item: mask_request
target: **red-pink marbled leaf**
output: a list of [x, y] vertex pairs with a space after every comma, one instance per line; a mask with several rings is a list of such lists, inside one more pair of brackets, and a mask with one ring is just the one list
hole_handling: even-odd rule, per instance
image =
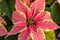
[[30, 25], [29, 27], [31, 31], [37, 32], [37, 26], [33, 25]]
[[46, 14], [46, 11], [44, 11], [40, 13], [33, 19], [37, 22], [40, 21], [42, 21]]
[[32, 14], [30, 8], [27, 12], [27, 14], [26, 14], [28, 19], [32, 19]]
[[40, 32], [39, 30], [36, 32], [32, 32], [33, 36], [33, 38], [31, 39], [36, 40], [47, 40], [45, 38], [44, 31], [43, 33], [40, 29]]
[[51, 21], [39, 21], [41, 22], [37, 22], [37, 26], [42, 29], [45, 30], [53, 30], [59, 28], [59, 26], [55, 23]]
[[33, 15], [33, 17], [37, 15], [40, 11], [44, 10], [45, 6], [45, 0], [36, 0], [33, 4], [32, 2], [31, 8]]
[[16, 8], [17, 11], [23, 11], [21, 12], [27, 13], [27, 7], [20, 1], [22, 0], [16, 0], [16, 6], [15, 4]]
[[51, 13], [47, 11], [45, 17], [44, 16], [43, 20], [52, 20]]
[[12, 15], [12, 20], [15, 22], [22, 21], [26, 21], [26, 19], [23, 14], [18, 13], [20, 12], [14, 11]]
[[17, 22], [16, 22], [14, 26], [8, 34], [8, 36], [11, 35], [17, 34], [18, 33], [25, 28], [27, 24], [25, 23], [27, 22], [21, 21]]
[[19, 33], [18, 40], [28, 40], [30, 35], [30, 31], [31, 30], [27, 29], [22, 32], [21, 33], [20, 35]]
[[0, 17], [0, 23], [2, 23], [4, 21], [2, 17]]
[[8, 32], [5, 27], [1, 24], [0, 25], [0, 36], [3, 36], [7, 34]]

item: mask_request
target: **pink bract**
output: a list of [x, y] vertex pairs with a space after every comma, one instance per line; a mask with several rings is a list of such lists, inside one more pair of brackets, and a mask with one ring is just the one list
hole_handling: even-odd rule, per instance
[[[20, 33], [18, 37], [18, 40], [28, 40], [31, 36], [32, 40], [46, 40], [45, 36], [43, 31], [46, 31], [46, 30], [53, 30], [59, 28], [59, 26], [55, 23], [53, 22], [50, 13], [48, 11], [44, 11], [45, 8], [45, 0], [37, 0], [35, 1], [30, 5], [30, 7], [27, 7], [26, 5], [24, 5], [24, 3], [21, 0], [16, 0], [16, 5], [15, 6], [16, 6], [16, 11], [15, 12], [13, 12], [12, 19], [14, 21], [14, 26], [8, 34], [7, 36], [9, 36], [9, 35], [13, 35], [18, 33]], [[25, 1], [27, 1], [29, 3], [30, 0], [28, 0], [28, 1], [26, 0]], [[20, 32], [21, 32], [21, 33]]]
[[60, 0], [58, 0], [57, 1], [60, 5]]
[[0, 19], [0, 36], [3, 36], [7, 34], [8, 33], [6, 29], [3, 25], [2, 22], [3, 24], [4, 20], [1, 16]]

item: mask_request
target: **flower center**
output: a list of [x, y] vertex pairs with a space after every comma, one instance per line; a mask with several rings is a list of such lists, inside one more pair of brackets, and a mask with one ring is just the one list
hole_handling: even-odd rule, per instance
[[34, 24], [35, 23], [33, 19], [29, 19], [27, 20], [28, 24]]

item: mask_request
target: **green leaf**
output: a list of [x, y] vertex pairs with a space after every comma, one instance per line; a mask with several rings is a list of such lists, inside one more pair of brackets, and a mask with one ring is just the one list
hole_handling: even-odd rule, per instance
[[54, 1], [50, 0], [46, 0], [47, 3], [46, 4], [52, 5], [50, 4]]
[[2, 12], [0, 8], [0, 18], [2, 16]]
[[46, 3], [45, 10], [50, 12], [50, 6], [57, 0], [46, 0]]
[[46, 40], [57, 40], [55, 39], [55, 35], [54, 31], [45, 31], [44, 34], [45, 32]]
[[5, 13], [7, 17], [8, 15], [9, 19], [11, 17], [10, 12], [8, 6], [6, 2], [6, 0], [2, 0], [2, 2], [0, 2], [0, 8], [3, 12], [4, 13]]
[[57, 0], [46, 0], [46, 4], [51, 5], [53, 3], [55, 3], [53, 2]]
[[15, 6], [15, 0], [6, 0], [7, 4], [9, 8], [9, 10], [12, 16], [12, 14], [13, 10], [14, 12]]
[[45, 11], [47, 11], [51, 12], [51, 11], [50, 7], [45, 7]]
[[7, 25], [5, 25], [6, 28], [9, 32], [10, 30], [13, 26], [10, 25], [13, 25], [12, 20], [11, 22], [11, 18], [10, 20], [7, 16], [4, 16], [4, 20], [6, 21]]
[[18, 34], [14, 35], [12, 35], [4, 39], [7, 40], [18, 40]]
[[5, 40], [5, 38], [4, 37], [6, 36], [1, 36], [0, 39], [1, 40]]
[[15, 5], [15, 0], [2, 0], [0, 3], [0, 10], [1, 8], [4, 14], [5, 12], [6, 16], [8, 16], [10, 19], [13, 11], [14, 11]]
[[60, 25], [60, 5], [56, 2], [55, 1], [51, 7], [50, 6], [51, 10], [51, 14], [54, 22], [55, 22]]

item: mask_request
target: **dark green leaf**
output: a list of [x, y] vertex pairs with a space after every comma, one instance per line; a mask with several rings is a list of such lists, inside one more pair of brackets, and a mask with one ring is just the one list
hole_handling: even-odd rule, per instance
[[8, 6], [6, 2], [6, 0], [2, 0], [2, 2], [0, 2], [0, 8], [3, 12], [4, 13], [5, 13], [7, 17], [8, 15], [9, 19], [11, 17], [10, 12]]
[[14, 11], [15, 5], [15, 0], [2, 0], [2, 2], [0, 2], [0, 9], [2, 9], [3, 13], [7, 14], [5, 15], [8, 16], [10, 19], [13, 11]]
[[4, 39], [7, 40], [18, 40], [18, 34], [14, 35], [12, 35]]
[[2, 16], [2, 12], [0, 8], [0, 18]]
[[51, 7], [51, 12], [53, 20], [54, 21], [58, 24], [60, 25], [60, 6], [56, 1]]
[[12, 16], [12, 14], [13, 10], [14, 12], [15, 6], [15, 0], [6, 0], [7, 4], [9, 8], [9, 10]]
[[5, 40], [4, 36], [2, 36], [1, 35], [0, 40]]
[[53, 2], [57, 0], [46, 0], [46, 4], [51, 5], [53, 3], [55, 3]]
[[12, 20], [11, 22], [11, 18], [10, 20], [7, 16], [4, 16], [5, 22], [6, 20], [7, 25], [4, 26], [7, 28], [8, 32], [12, 27], [11, 25], [13, 25]]

